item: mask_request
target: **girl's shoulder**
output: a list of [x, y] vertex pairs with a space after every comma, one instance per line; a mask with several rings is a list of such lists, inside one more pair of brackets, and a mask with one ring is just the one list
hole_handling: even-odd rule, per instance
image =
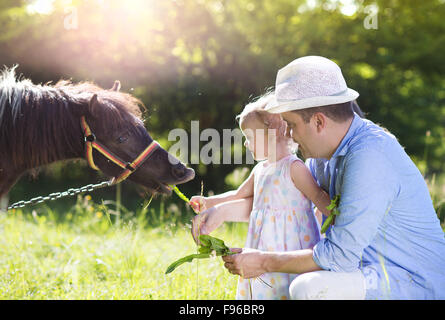
[[263, 160], [257, 163], [251, 171], [258, 177], [264, 175], [268, 176], [273, 173], [276, 173], [279, 177], [281, 175], [285, 176], [291, 173], [292, 168], [296, 166], [298, 172], [302, 170], [297, 168], [302, 167], [306, 167], [305, 163], [295, 154], [292, 154], [276, 162], [271, 163], [267, 160]]
[[296, 161], [300, 163], [304, 164], [306, 163], [295, 154], [293, 154], [289, 156], [289, 160], [290, 164], [292, 164], [296, 162]]
[[309, 169], [304, 161], [295, 155], [293, 158], [289, 160], [289, 164], [287, 172], [288, 176], [292, 182], [295, 186], [297, 185], [299, 180], [303, 177], [311, 174]]
[[304, 170], [304, 168], [307, 168], [305, 162], [296, 155], [295, 154], [291, 154], [293, 155], [289, 156], [285, 164], [289, 171], [291, 173], [296, 170], [297, 171]]
[[253, 173], [257, 173], [261, 171], [264, 168], [267, 161], [268, 160], [261, 160], [263, 161], [259, 161], [253, 168], [252, 171]]
[[263, 161], [259, 161], [252, 169], [251, 174], [252, 174], [256, 177], [260, 176], [264, 171], [265, 166], [264, 165], [267, 160], [261, 160]]
[[304, 161], [297, 156], [296, 155], [292, 155], [291, 159], [289, 159], [289, 164], [290, 166], [298, 168], [303, 168], [301, 167], [307, 168], [307, 167]]

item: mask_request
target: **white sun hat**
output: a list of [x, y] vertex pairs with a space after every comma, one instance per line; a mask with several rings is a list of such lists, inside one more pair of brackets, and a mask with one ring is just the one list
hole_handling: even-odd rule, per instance
[[355, 100], [360, 95], [355, 90], [348, 88], [339, 66], [334, 62], [326, 58], [318, 56], [307, 56], [296, 59], [278, 71], [276, 81], [274, 98], [265, 106], [265, 111], [272, 113], [280, 113], [314, 107], [330, 105], [343, 103]]

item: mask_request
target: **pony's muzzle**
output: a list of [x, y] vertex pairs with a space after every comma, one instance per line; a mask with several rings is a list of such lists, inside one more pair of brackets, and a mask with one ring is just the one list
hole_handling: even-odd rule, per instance
[[178, 179], [182, 179], [186, 177], [189, 173], [188, 169], [182, 164], [177, 164], [172, 167], [171, 172], [174, 178]]

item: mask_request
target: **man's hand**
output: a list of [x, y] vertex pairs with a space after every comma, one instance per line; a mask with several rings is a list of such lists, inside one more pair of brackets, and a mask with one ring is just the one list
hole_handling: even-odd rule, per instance
[[231, 274], [239, 275], [245, 279], [258, 277], [264, 273], [267, 273], [263, 266], [264, 257], [264, 253], [259, 250], [247, 248], [231, 248], [231, 252], [237, 252], [238, 254], [224, 256], [221, 258], [225, 261], [224, 265], [228, 270]]
[[312, 249], [305, 249], [283, 252], [270, 252], [247, 248], [235, 248], [230, 251], [238, 253], [221, 257], [225, 262], [224, 266], [228, 269], [230, 273], [239, 275], [246, 279], [250, 278], [254, 278], [268, 272], [295, 273], [299, 274], [307, 272], [322, 270], [314, 261], [312, 257], [313, 253]]

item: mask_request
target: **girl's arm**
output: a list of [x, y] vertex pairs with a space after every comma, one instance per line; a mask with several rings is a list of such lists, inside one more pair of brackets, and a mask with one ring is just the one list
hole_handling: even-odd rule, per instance
[[205, 210], [213, 207], [217, 205], [228, 201], [232, 201], [246, 198], [253, 197], [254, 189], [254, 170], [252, 170], [248, 178], [241, 184], [237, 190], [233, 190], [217, 195], [206, 197], [195, 196], [190, 199], [192, 203], [193, 202], [201, 203], [202, 205], [201, 209]]
[[326, 216], [330, 216], [330, 210], [325, 208], [330, 205], [330, 199], [328, 194], [320, 187], [318, 185], [312, 176], [310, 172], [304, 163], [300, 161], [296, 161], [291, 164], [291, 178], [294, 183], [295, 187], [299, 190], [308, 198], [313, 202], [318, 209], [320, 211]]
[[248, 222], [252, 208], [253, 202], [253, 197], [249, 197], [241, 199], [225, 202], [217, 205], [204, 211], [198, 215], [195, 216], [192, 221], [192, 234], [196, 242], [197, 234], [208, 234], [220, 226], [226, 221], [239, 222]]
[[253, 197], [248, 197], [240, 199], [225, 202], [220, 204], [215, 207], [225, 222], [249, 222], [251, 212], [253, 204]]

